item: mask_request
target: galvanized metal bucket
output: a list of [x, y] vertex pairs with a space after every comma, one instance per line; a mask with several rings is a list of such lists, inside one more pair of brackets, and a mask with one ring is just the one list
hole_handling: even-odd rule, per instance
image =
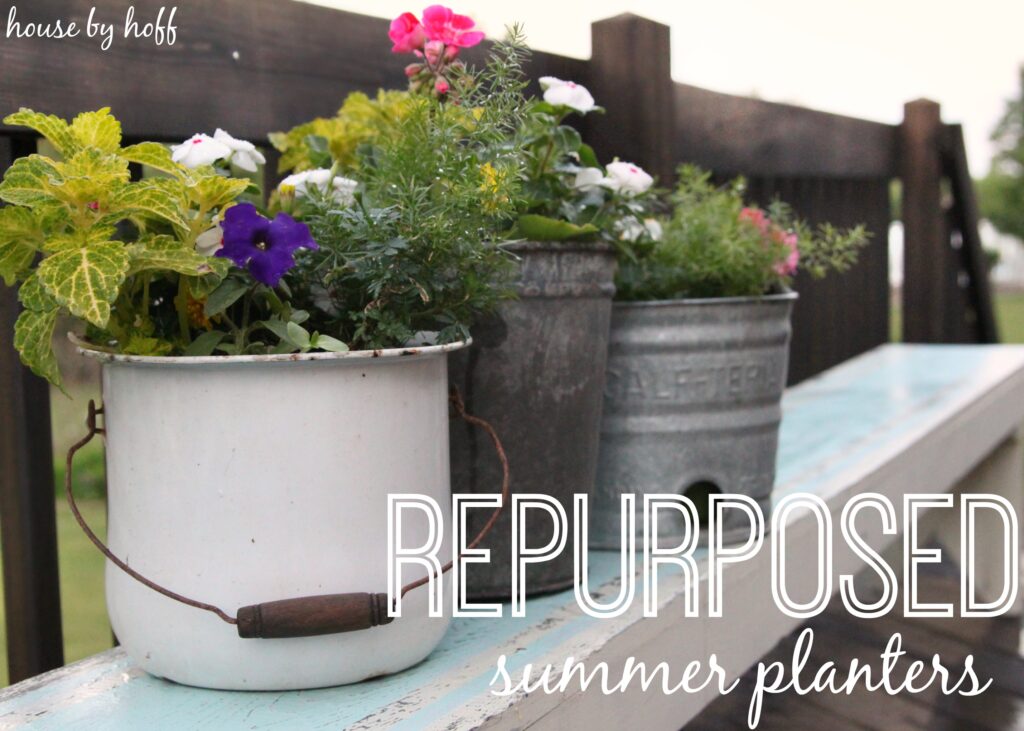
[[[496, 314], [472, 330], [474, 346], [450, 358], [450, 383], [461, 389], [468, 411], [491, 422], [504, 442], [511, 467], [513, 493], [541, 493], [553, 496], [562, 504], [572, 526], [572, 494], [592, 494], [596, 468], [610, 316], [614, 285], [615, 256], [611, 247], [595, 244], [530, 242], [509, 247], [522, 261], [516, 288], [518, 299], [502, 304]], [[452, 490], [457, 493], [492, 493], [500, 480], [500, 467], [480, 431], [453, 422], [451, 434]], [[490, 564], [471, 564], [467, 573], [467, 593], [474, 598], [507, 598], [511, 592], [511, 510], [505, 511], [481, 547], [491, 549]], [[527, 594], [564, 589], [573, 582], [573, 556], [568, 547], [557, 559], [527, 567]], [[553, 535], [549, 519], [540, 513], [527, 526], [527, 546], [543, 547]], [[488, 510], [469, 510], [468, 536], [476, 533], [490, 515]]]
[[[787, 377], [790, 316], [797, 294], [790, 292], [758, 298], [733, 298], [615, 303], [613, 310], [596, 494], [591, 514], [590, 544], [594, 547], [618, 549], [621, 543], [620, 496], [624, 493], [637, 493], [636, 509], [641, 512], [645, 493], [689, 494], [698, 503], [711, 492], [738, 493], [754, 498], [768, 516], [774, 479], [782, 396]], [[659, 515], [658, 537], [669, 543], [682, 537], [682, 527], [668, 511]], [[726, 511], [726, 540], [744, 539], [748, 524], [737, 511]], [[642, 515], [638, 515], [636, 524], [638, 539], [643, 533]]]
[[[117, 355], [82, 349], [83, 354], [102, 361], [109, 508], [108, 546], [138, 571], [176, 592], [231, 609], [265, 601], [346, 592], [387, 592], [388, 493], [413, 492], [430, 496], [444, 507], [449, 504], [447, 352], [464, 347], [460, 343], [411, 349], [280, 355], [160, 358]], [[333, 686], [402, 670], [420, 661], [440, 642], [450, 619], [427, 617], [427, 591], [410, 593], [401, 617], [388, 625], [351, 633], [272, 640], [244, 639], [216, 616], [171, 599], [140, 583], [107, 561], [106, 601], [113, 629], [125, 650], [147, 672], [185, 684], [219, 689], [280, 690]], [[427, 541], [427, 520], [410, 520], [402, 524], [404, 546], [420, 546]], [[452, 556], [450, 535], [445, 531], [441, 559]], [[405, 579], [420, 578], [410, 569]]]

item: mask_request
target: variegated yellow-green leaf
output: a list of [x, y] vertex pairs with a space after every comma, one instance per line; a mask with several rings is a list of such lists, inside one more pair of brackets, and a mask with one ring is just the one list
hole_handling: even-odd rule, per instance
[[8, 115], [4, 120], [5, 124], [15, 126], [23, 126], [34, 130], [51, 142], [62, 156], [69, 157], [79, 149], [67, 123], [63, 120], [53, 115], [38, 113], [26, 108], [21, 108], [18, 112]]
[[[159, 270], [172, 271], [191, 276], [201, 276], [214, 273], [214, 260], [197, 252], [171, 236], [160, 235], [151, 237], [128, 247], [130, 258], [129, 275], [150, 270]], [[218, 261], [227, 262], [223, 258]]]
[[115, 155], [91, 148], [76, 153], [70, 160], [56, 165], [61, 177], [60, 182], [51, 183], [49, 190], [56, 198], [74, 209], [80, 209], [84, 206], [89, 206], [97, 210], [105, 210], [108, 206], [109, 199], [129, 181], [130, 175], [127, 161]]
[[19, 288], [18, 295], [20, 301], [26, 309], [38, 312], [42, 312], [59, 309], [59, 305], [53, 297], [47, 293], [39, 279], [38, 271], [31, 274]]
[[188, 192], [191, 199], [201, 206], [209, 210], [221, 208], [227, 204], [232, 202], [248, 188], [250, 181], [243, 179], [229, 178], [214, 174], [210, 174], [196, 180], [193, 184], [188, 186]]
[[0, 208], [0, 243], [12, 242], [16, 241], [30, 245], [36, 249], [41, 245], [43, 237], [43, 224], [35, 213], [27, 208], [12, 206]]
[[22, 362], [35, 373], [57, 386], [61, 387], [61, 377], [52, 345], [52, 341], [58, 310], [41, 311], [25, 310], [20, 315], [15, 324], [14, 345], [20, 355]]
[[64, 177], [88, 177], [101, 180], [105, 183], [110, 182], [126, 182], [131, 178], [127, 160], [118, 155], [94, 149], [86, 149], [77, 153], [64, 163], [58, 163], [57, 166]]
[[99, 327], [105, 327], [109, 319], [111, 304], [117, 296], [129, 267], [129, 256], [123, 243], [111, 241], [77, 249], [63, 250], [43, 260], [38, 268], [38, 275], [47, 292], [76, 316], [82, 318]]
[[111, 115], [109, 106], [93, 112], [84, 112], [75, 117], [70, 126], [70, 133], [81, 147], [93, 147], [107, 153], [119, 151], [121, 138], [121, 123]]
[[17, 282], [30, 268], [36, 252], [34, 248], [20, 241], [11, 241], [0, 245], [0, 275], [6, 285], [11, 286]]
[[173, 161], [170, 150], [164, 145], [154, 142], [144, 142], [123, 148], [119, 153], [121, 157], [129, 161], [151, 167], [160, 171], [180, 176], [182, 173], [181, 166]]
[[122, 214], [126, 217], [158, 218], [184, 229], [188, 227], [184, 212], [186, 207], [182, 185], [178, 181], [166, 178], [156, 178], [142, 181], [125, 186], [110, 203], [110, 212]]
[[39, 155], [30, 155], [16, 160], [8, 169], [0, 186], [0, 199], [12, 204], [32, 207], [53, 202], [52, 187], [62, 182], [63, 177], [51, 160]]
[[173, 344], [155, 337], [148, 337], [137, 334], [132, 334], [120, 350], [124, 353], [132, 355], [151, 356], [165, 356], [170, 354], [174, 348]]
[[95, 225], [86, 229], [77, 228], [71, 229], [66, 233], [47, 236], [42, 248], [48, 253], [55, 253], [64, 249], [73, 248], [78, 248], [108, 241], [116, 234], [115, 226], [105, 225]]

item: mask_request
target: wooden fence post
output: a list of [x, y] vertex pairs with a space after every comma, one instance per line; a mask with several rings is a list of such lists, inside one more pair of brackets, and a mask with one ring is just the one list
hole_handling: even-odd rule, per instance
[[671, 77], [671, 58], [670, 27], [632, 14], [624, 14], [592, 24], [592, 51], [588, 77], [596, 102], [607, 109], [606, 114], [588, 119], [588, 130], [592, 135], [593, 144], [602, 162], [609, 162], [615, 156], [642, 166], [664, 185], [670, 184], [674, 176], [675, 161], [675, 86]]
[[[0, 537], [2, 541], [4, 593], [9, 679], [12, 683], [63, 665], [63, 649], [57, 553], [49, 385], [22, 366], [12, 344], [13, 328], [19, 309], [15, 290], [0, 285]], [[0, 135], [0, 174], [17, 158], [35, 150], [32, 142]]]
[[940, 105], [930, 100], [922, 99], [905, 104], [904, 119], [900, 129], [902, 194], [902, 220], [904, 231], [904, 276], [902, 297], [903, 342], [948, 342], [957, 339], [949, 315], [951, 249], [942, 202], [942, 145], [944, 129], [941, 120]]

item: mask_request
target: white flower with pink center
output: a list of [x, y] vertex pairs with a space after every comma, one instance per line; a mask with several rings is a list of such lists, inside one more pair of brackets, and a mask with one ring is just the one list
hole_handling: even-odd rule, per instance
[[172, 159], [187, 168], [192, 169], [206, 165], [210, 165], [218, 160], [230, 157], [232, 150], [225, 144], [205, 134], [197, 133], [181, 144], [172, 147]]
[[562, 80], [551, 76], [546, 76], [539, 79], [540, 86], [544, 90], [543, 97], [544, 101], [554, 106], [566, 106], [584, 114], [595, 109], [596, 105], [593, 97], [587, 88], [574, 82]]
[[639, 166], [629, 162], [622, 162], [617, 160], [608, 164], [606, 168], [607, 174], [603, 184], [612, 191], [627, 195], [634, 195], [642, 193], [650, 189], [653, 184], [653, 178]]

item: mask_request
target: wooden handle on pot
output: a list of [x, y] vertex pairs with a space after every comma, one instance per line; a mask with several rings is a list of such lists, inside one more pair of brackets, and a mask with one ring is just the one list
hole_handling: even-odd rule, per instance
[[345, 593], [304, 597], [273, 601], [241, 607], [236, 615], [238, 636], [244, 638], [291, 638], [356, 631], [390, 623], [394, 619], [387, 614], [387, 594]]

